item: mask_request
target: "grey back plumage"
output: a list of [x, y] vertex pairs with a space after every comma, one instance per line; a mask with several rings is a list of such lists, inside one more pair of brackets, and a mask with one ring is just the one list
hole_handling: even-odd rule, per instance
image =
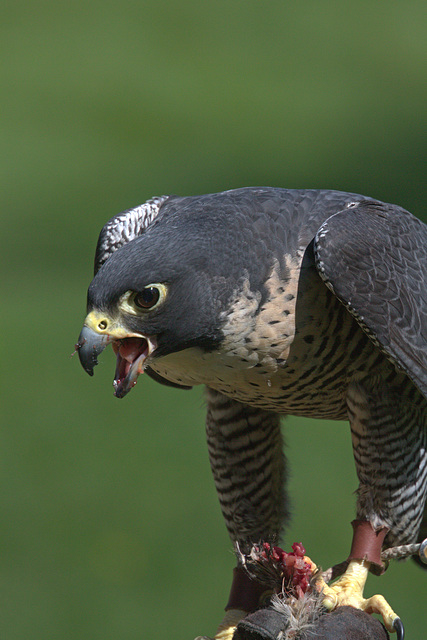
[[427, 226], [408, 212], [397, 206], [371, 201], [362, 201], [332, 216], [322, 225], [316, 235], [314, 248], [318, 269], [326, 284], [342, 302], [377, 346], [405, 371], [422, 393], [427, 397]]

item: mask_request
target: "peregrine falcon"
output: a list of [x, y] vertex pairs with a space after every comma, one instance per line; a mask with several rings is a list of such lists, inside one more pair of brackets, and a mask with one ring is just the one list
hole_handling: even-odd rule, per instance
[[[382, 614], [387, 628], [402, 637], [401, 621], [381, 596], [376, 606], [362, 597], [367, 571], [382, 572], [381, 550], [391, 546], [411, 543], [427, 535], [427, 347], [427, 226], [403, 208], [356, 194], [337, 191], [264, 188], [240, 189], [193, 197], [162, 196], [113, 217], [101, 230], [95, 254], [95, 276], [89, 287], [87, 315], [77, 346], [82, 366], [91, 376], [100, 353], [110, 342], [117, 358], [114, 380], [115, 397], [122, 398], [132, 389], [143, 372], [163, 384], [184, 388], [206, 385], [207, 409], [206, 431], [211, 466], [225, 522], [232, 541], [243, 553], [259, 540], [274, 544], [289, 516], [285, 486], [287, 474], [280, 429], [280, 417], [285, 414], [349, 421], [359, 486], [348, 569], [335, 585], [325, 588], [324, 603], [331, 608], [345, 603]], [[215, 637], [230, 637], [237, 620], [258, 606], [259, 588], [236, 567], [229, 605], [229, 634]]]

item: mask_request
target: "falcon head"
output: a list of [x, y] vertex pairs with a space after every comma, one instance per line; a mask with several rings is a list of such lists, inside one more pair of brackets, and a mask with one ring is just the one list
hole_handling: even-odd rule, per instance
[[[231, 302], [246, 282], [252, 281], [250, 286], [257, 290], [263, 277], [262, 269], [251, 275], [251, 252], [244, 230], [237, 228], [237, 222], [229, 212], [223, 210], [221, 215], [209, 215], [197, 202], [180, 206], [178, 215], [161, 215], [140, 235], [131, 239], [112, 251], [97, 272], [88, 290], [87, 314], [77, 347], [82, 366], [91, 376], [100, 352], [110, 343], [117, 357], [114, 385], [116, 397], [124, 397], [136, 383], [138, 376], [144, 371], [159, 381], [176, 386], [186, 387], [202, 382], [195, 373], [188, 377], [188, 353], [196, 356], [220, 351], [224, 335], [223, 328], [229, 319]], [[184, 351], [187, 355], [186, 361], [179, 358]], [[97, 250], [102, 245], [102, 231]]]

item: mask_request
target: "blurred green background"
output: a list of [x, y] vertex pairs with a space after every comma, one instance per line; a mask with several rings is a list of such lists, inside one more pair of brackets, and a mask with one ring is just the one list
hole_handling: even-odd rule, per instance
[[[154, 195], [173, 193], [188, 195], [251, 185], [334, 188], [359, 192], [401, 204], [421, 217], [425, 216], [426, 189], [427, 96], [426, 1], [352, 2], [228, 0], [216, 1], [15, 1], [2, 3], [0, 46], [2, 50], [2, 273], [3, 309], [0, 456], [0, 638], [7, 640], [133, 640], [137, 638], [186, 640], [214, 631], [227, 598], [233, 558], [211, 479], [204, 437], [203, 391], [179, 392], [143, 379], [123, 402], [112, 397], [113, 355], [105, 352], [92, 380], [70, 356], [85, 314], [86, 288], [91, 278], [93, 254], [99, 229], [109, 217]], [[348, 554], [356, 483], [347, 425], [289, 418], [284, 428], [292, 467], [291, 486], [294, 516], [284, 546], [301, 539], [313, 559], [325, 568]], [[410, 563], [392, 566], [383, 578], [370, 578], [367, 593], [383, 591], [403, 618], [409, 638], [424, 638], [426, 577]]]

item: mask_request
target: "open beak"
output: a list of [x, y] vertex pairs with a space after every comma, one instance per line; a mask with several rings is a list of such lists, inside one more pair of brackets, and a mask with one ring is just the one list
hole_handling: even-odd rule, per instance
[[115, 374], [113, 384], [115, 397], [123, 398], [135, 385], [138, 377], [146, 367], [146, 361], [157, 347], [156, 337], [130, 333], [120, 325], [103, 316], [102, 319], [96, 311], [88, 314], [76, 345], [80, 361], [85, 371], [92, 376], [94, 367], [98, 364], [98, 356], [110, 342], [117, 357]]
[[138, 376], [143, 373], [146, 366], [145, 362], [155, 349], [157, 345], [155, 337], [147, 337], [138, 338], [127, 338], [113, 342], [113, 348], [117, 357], [116, 369], [113, 384], [115, 390], [114, 395], [119, 398], [123, 397], [135, 386]]

